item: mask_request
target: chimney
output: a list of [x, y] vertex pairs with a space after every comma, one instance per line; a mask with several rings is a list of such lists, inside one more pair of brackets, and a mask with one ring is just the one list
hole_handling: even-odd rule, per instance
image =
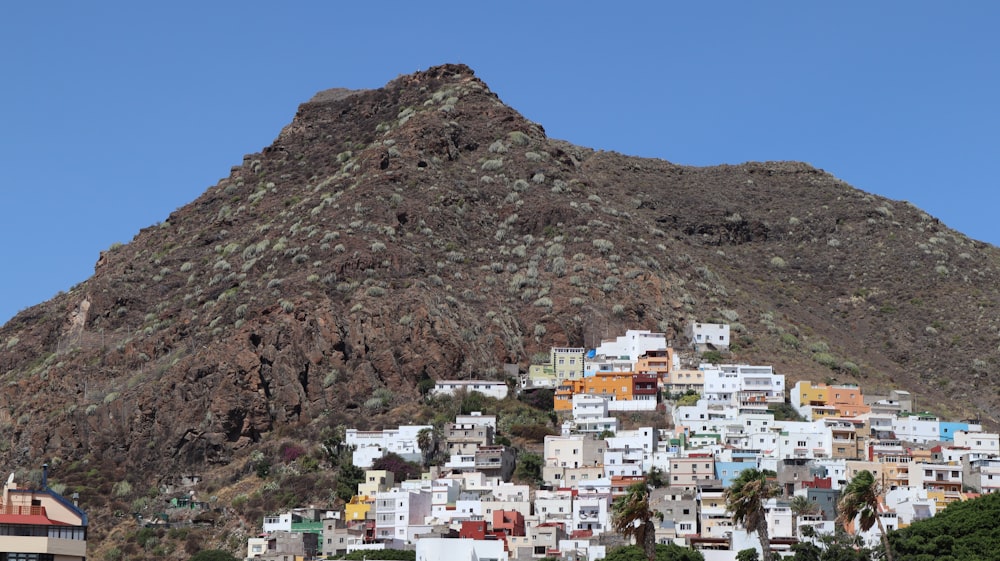
[[47, 480], [48, 464], [43, 462], [42, 471], [42, 490], [48, 489]]

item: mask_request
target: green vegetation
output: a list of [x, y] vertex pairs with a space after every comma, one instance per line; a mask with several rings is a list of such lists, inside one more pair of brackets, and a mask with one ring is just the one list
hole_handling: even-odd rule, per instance
[[190, 558], [190, 561], [238, 561], [238, 558], [237, 558], [228, 552], [221, 550], [214, 549], [210, 550], [203, 550], [196, 553]]
[[[656, 561], [704, 561], [704, 557], [701, 552], [693, 549], [686, 548], [673, 544], [666, 545], [658, 544], [655, 547], [655, 555], [652, 559]], [[635, 545], [622, 547], [609, 550], [604, 561], [644, 561], [648, 558], [641, 548]]]
[[893, 557], [886, 533], [886, 530], [878, 513], [880, 496], [882, 496], [884, 490], [872, 472], [865, 470], [856, 474], [844, 489], [837, 506], [839, 514], [837, 520], [841, 525], [845, 525], [857, 518], [860, 530], [867, 531], [877, 523], [888, 561], [892, 561]]
[[953, 503], [932, 518], [916, 522], [907, 528], [889, 533], [888, 540], [892, 549], [899, 559], [910, 561], [967, 561], [987, 559], [996, 559], [1000, 550], [1000, 532], [996, 523], [1000, 518], [1000, 494], [989, 494], [975, 499]]
[[535, 453], [526, 452], [519, 455], [514, 476], [519, 480], [537, 486], [542, 483], [542, 468], [544, 464], [544, 460], [540, 455]]
[[650, 499], [651, 489], [643, 480], [629, 486], [624, 495], [616, 499], [612, 506], [612, 529], [627, 539], [632, 538], [641, 547], [648, 561], [656, 561], [655, 526], [654, 519], [662, 520], [663, 514], [657, 511], [653, 511], [650, 506]]
[[[415, 561], [416, 557], [416, 550], [402, 550], [386, 549], [377, 551], [377, 557], [382, 560], [389, 561]], [[355, 560], [360, 561], [375, 556], [372, 551], [358, 550], [340, 558], [347, 560]]]

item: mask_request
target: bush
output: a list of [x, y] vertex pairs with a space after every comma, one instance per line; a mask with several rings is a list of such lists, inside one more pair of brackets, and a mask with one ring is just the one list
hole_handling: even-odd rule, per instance
[[794, 349], [798, 349], [800, 344], [798, 340], [795, 336], [790, 333], [783, 333], [780, 337], [780, 341], [783, 345]]
[[717, 351], [707, 351], [702, 353], [701, 357], [703, 361], [709, 363], [718, 365], [722, 363], [723, 359], [721, 352]]
[[813, 359], [818, 363], [829, 368], [836, 369], [839, 365], [838, 361], [833, 355], [824, 352], [820, 352], [813, 355]]
[[190, 561], [239, 561], [238, 559], [228, 552], [221, 550], [202, 550], [194, 554], [190, 559]]
[[510, 426], [509, 433], [513, 436], [534, 442], [544, 442], [544, 436], [556, 434], [547, 426], [538, 424], [524, 425], [518, 425]]

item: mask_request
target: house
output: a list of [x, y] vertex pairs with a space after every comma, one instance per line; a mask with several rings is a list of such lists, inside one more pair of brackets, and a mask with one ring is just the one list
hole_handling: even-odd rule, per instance
[[627, 330], [625, 335], [612, 340], [603, 340], [599, 346], [595, 349], [591, 358], [602, 357], [614, 357], [630, 363], [630, 370], [634, 369], [635, 362], [649, 351], [664, 351], [668, 348], [665, 334], [652, 332], [645, 330]]
[[501, 400], [506, 398], [508, 394], [508, 387], [506, 383], [502, 381], [478, 380], [441, 380], [436, 382], [434, 387], [431, 391], [431, 395], [454, 395], [460, 392], [477, 392], [489, 397]]
[[[264, 538], [265, 544], [263, 554], [254, 554], [254, 558], [263, 561], [286, 561], [290, 559], [315, 557], [319, 552], [319, 535], [315, 533], [299, 532], [277, 531], [269, 534]], [[249, 544], [248, 548], [253, 548], [253, 544]]]
[[425, 491], [408, 491], [397, 487], [385, 492], [377, 494], [375, 500], [375, 536], [376, 540], [393, 541], [404, 543], [412, 543], [415, 533], [426, 531], [420, 527], [431, 514], [432, 496], [431, 492]]
[[824, 417], [856, 417], [871, 412], [871, 406], [866, 405], [861, 389], [857, 385], [849, 384], [839, 385], [813, 384], [809, 381], [799, 381], [792, 388], [789, 398], [792, 405], [798, 413], [808, 420], [814, 420]]
[[582, 435], [560, 436], [547, 435], [544, 439], [544, 451], [543, 480], [548, 484], [559, 487], [573, 485], [577, 481], [584, 479], [597, 479], [603, 477], [603, 468], [604, 452], [607, 445], [605, 441]]
[[322, 556], [337, 556], [346, 554], [354, 547], [364, 544], [364, 525], [350, 524], [340, 519], [328, 518], [323, 520], [324, 526], [320, 547]]
[[703, 396], [708, 400], [731, 403], [745, 409], [750, 408], [766, 409], [769, 403], [783, 403], [785, 398], [785, 375], [775, 374], [771, 366], [738, 365], [726, 364], [717, 366], [708, 364], [700, 364], [699, 369], [705, 372]]
[[625, 411], [654, 411], [657, 405], [657, 378], [655, 374], [648, 374], [614, 371], [616, 372], [598, 372], [582, 379], [564, 381], [555, 392], [553, 409], [557, 411], [572, 411], [572, 397], [577, 394], [585, 394], [596, 395], [608, 399], [608, 410]]
[[573, 394], [572, 399], [572, 411], [573, 419], [563, 422], [562, 433], [565, 437], [572, 433], [591, 434], [599, 435], [606, 432], [615, 433], [618, 428], [618, 418], [609, 416], [608, 400], [603, 397], [587, 394]]
[[13, 561], [32, 560], [85, 561], [87, 557], [87, 539], [88, 517], [77, 505], [49, 488], [47, 484], [48, 468], [47, 463], [43, 467], [40, 489], [20, 489], [16, 482], [14, 474], [10, 475], [3, 487], [0, 497], [0, 553], [0, 558]]
[[352, 459], [355, 466], [363, 468], [370, 468], [376, 459], [383, 457], [387, 452], [396, 453], [407, 461], [420, 462], [422, 458], [422, 453], [418, 444], [418, 435], [423, 430], [433, 430], [432, 425], [403, 425], [395, 429], [387, 429], [380, 431], [360, 431], [356, 429], [347, 429], [345, 433], [345, 444], [355, 447]]
[[701, 352], [712, 349], [729, 349], [730, 345], [730, 326], [726, 324], [703, 323], [693, 322], [688, 327], [686, 334], [691, 343], [692, 348], [697, 351]]

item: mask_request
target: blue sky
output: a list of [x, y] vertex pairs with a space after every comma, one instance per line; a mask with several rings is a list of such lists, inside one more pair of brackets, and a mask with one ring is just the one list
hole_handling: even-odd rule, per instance
[[697, 166], [763, 160], [801, 160], [824, 169], [865, 191], [916, 204], [948, 225], [976, 239], [1000, 245], [996, 222], [1000, 117], [1000, 3], [989, 1], [945, 2], [902, 1], [530, 2], [367, 2], [301, 1], [47, 2], [4, 2], [0, 11], [0, 322], [90, 277], [100, 251], [160, 221], [214, 184], [246, 155], [268, 146], [303, 101], [329, 87], [375, 88], [402, 74], [447, 62], [467, 63], [503, 100], [557, 138], [592, 147]]

